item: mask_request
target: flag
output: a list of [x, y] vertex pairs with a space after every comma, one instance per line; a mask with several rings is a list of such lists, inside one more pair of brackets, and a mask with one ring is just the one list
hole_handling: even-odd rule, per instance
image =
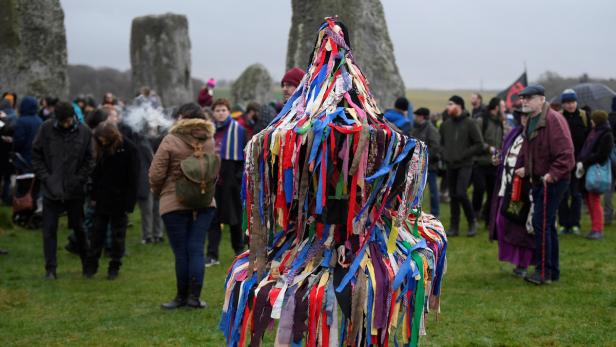
[[518, 98], [517, 95], [520, 92], [528, 85], [527, 78], [527, 74], [525, 71], [519, 78], [506, 89], [500, 92], [497, 97], [505, 101], [507, 108], [511, 110], [515, 104]]

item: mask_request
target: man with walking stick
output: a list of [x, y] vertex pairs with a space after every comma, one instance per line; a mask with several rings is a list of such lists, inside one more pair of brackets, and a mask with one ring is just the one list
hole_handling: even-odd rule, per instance
[[531, 184], [531, 191], [534, 205], [533, 209], [532, 222], [535, 237], [536, 253], [535, 272], [524, 280], [539, 285], [558, 281], [560, 277], [558, 237], [555, 221], [558, 208], [569, 183], [570, 173], [575, 165], [573, 143], [566, 120], [560, 114], [553, 110], [546, 101], [544, 88], [540, 85], [530, 85], [518, 94], [522, 102], [523, 111], [529, 113], [530, 117], [524, 132], [525, 139], [517, 169], [516, 174], [522, 177], [528, 177]]

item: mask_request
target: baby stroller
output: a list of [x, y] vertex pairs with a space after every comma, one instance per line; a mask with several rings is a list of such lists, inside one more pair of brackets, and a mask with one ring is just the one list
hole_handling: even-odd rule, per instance
[[15, 167], [19, 168], [14, 190], [12, 207], [13, 211], [12, 218], [13, 223], [27, 229], [39, 229], [42, 223], [42, 206], [38, 203], [37, 199], [39, 188], [39, 183], [32, 171], [31, 166], [17, 152], [14, 156]]

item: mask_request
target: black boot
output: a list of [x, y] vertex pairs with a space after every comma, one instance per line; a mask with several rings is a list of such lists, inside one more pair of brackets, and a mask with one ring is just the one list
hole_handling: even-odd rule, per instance
[[190, 285], [188, 298], [186, 304], [189, 307], [193, 308], [202, 309], [207, 307], [207, 303], [200, 300], [200, 295], [202, 288], [202, 284], [197, 282], [193, 277]]
[[471, 221], [473, 222], [469, 223], [469, 229], [467, 235], [469, 237], [474, 237], [477, 233], [477, 221]]
[[165, 303], [161, 304], [161, 308], [166, 310], [170, 310], [175, 309], [186, 306], [186, 302], [188, 294], [187, 286], [184, 284], [179, 284], [178, 282], [177, 287], [177, 292], [176, 296], [172, 301]]
[[455, 237], [459, 235], [459, 230], [457, 226], [451, 226], [447, 232], [446, 230], [446, 236], [449, 237]]

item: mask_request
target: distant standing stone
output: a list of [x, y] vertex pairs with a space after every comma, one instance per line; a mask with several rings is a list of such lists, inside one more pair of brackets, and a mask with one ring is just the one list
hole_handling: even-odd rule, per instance
[[64, 23], [64, 14], [59, 0], [0, 0], [0, 91], [15, 91], [19, 96], [32, 95], [37, 97], [56, 96], [64, 99], [68, 97], [67, 53], [66, 38]]
[[393, 46], [388, 33], [383, 7], [380, 0], [316, 0], [310, 1], [292, 0], [292, 21], [289, 35], [286, 68], [291, 68], [295, 66], [305, 69], [308, 63], [315, 42], [314, 33], [319, 27], [325, 17], [337, 15], [352, 34], [350, 38], [351, 46], [357, 62], [370, 83], [370, 90], [377, 99], [381, 110], [392, 108], [396, 98], [405, 95], [405, 88], [395, 60]]
[[231, 88], [231, 92], [233, 103], [245, 108], [249, 102], [257, 102], [263, 105], [271, 101], [272, 97], [272, 78], [266, 68], [260, 64], [253, 64], [244, 70], [238, 78], [233, 84]]
[[165, 106], [174, 106], [193, 101], [193, 96], [191, 74], [191, 45], [188, 32], [188, 21], [186, 16], [168, 13], [163, 15], [138, 17], [133, 20], [132, 24], [130, 48], [132, 71], [132, 84], [135, 91], [144, 86], [148, 86], [156, 91]]

